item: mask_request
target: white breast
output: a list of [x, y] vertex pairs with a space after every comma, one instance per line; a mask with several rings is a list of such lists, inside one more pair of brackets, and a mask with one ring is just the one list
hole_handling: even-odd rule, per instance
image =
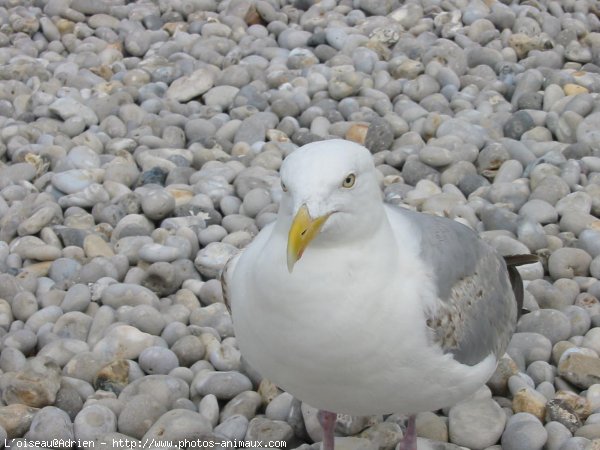
[[[231, 285], [232, 309], [237, 341], [244, 356], [261, 374], [298, 398], [317, 408], [355, 415], [427, 411], [450, 405], [477, 389], [493, 372], [496, 361], [491, 358], [473, 367], [463, 366], [431, 345], [421, 304], [430, 302], [431, 289], [422, 289], [432, 282], [419, 261], [407, 254], [400, 259], [398, 249], [378, 248], [377, 238], [361, 251], [344, 254], [344, 250], [327, 249], [325, 254], [309, 248], [290, 276], [285, 266], [285, 239], [275, 237], [248, 248], [237, 264]], [[391, 266], [395, 277], [389, 277]]]

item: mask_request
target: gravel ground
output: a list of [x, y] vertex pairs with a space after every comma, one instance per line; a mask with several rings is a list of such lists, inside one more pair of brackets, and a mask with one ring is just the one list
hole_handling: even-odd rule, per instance
[[[1, 0], [0, 15], [0, 442], [59, 439], [52, 446], [88, 448], [113, 448], [142, 440], [149, 449], [210, 440], [220, 447], [228, 440], [276, 440], [278, 448], [316, 449], [321, 436], [314, 409], [278, 389], [242, 362], [217, 277], [225, 261], [274, 218], [281, 193], [278, 170], [284, 157], [302, 144], [337, 136], [363, 143], [374, 155], [386, 201], [459, 220], [477, 231], [503, 254], [535, 252], [542, 262], [520, 268], [526, 284], [525, 314], [494, 377], [474, 398], [443, 411], [418, 415], [419, 448], [511, 450], [600, 450], [600, 155], [600, 6], [593, 0], [405, 0], [157, 0]], [[392, 415], [384, 417], [339, 417], [337, 448], [357, 450], [391, 450], [399, 443], [406, 417]]]

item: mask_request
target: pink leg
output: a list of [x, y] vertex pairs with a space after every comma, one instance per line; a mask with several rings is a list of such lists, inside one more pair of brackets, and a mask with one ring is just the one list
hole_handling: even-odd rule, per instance
[[318, 418], [323, 430], [323, 435], [322, 450], [334, 450], [334, 430], [337, 418], [337, 414], [327, 411], [319, 410], [318, 414]]
[[399, 443], [399, 450], [417, 450], [416, 422], [416, 416], [412, 414], [409, 418], [403, 440]]

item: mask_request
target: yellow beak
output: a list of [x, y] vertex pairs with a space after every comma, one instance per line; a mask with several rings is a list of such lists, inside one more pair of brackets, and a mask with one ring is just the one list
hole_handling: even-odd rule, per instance
[[303, 253], [312, 240], [316, 237], [323, 225], [330, 215], [330, 213], [313, 219], [310, 215], [306, 205], [302, 205], [295, 216], [291, 225], [288, 237], [287, 254], [287, 263], [288, 271], [291, 273], [295, 264], [301, 257]]

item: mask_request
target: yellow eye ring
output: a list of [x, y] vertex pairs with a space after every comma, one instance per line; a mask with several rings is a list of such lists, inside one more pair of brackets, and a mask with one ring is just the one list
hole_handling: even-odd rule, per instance
[[354, 186], [356, 178], [356, 175], [352, 173], [351, 173], [343, 180], [342, 185], [342, 187], [347, 188], [351, 188]]
[[281, 190], [282, 188], [283, 192], [287, 192], [288, 190], [288, 189], [282, 179], [281, 182]]

